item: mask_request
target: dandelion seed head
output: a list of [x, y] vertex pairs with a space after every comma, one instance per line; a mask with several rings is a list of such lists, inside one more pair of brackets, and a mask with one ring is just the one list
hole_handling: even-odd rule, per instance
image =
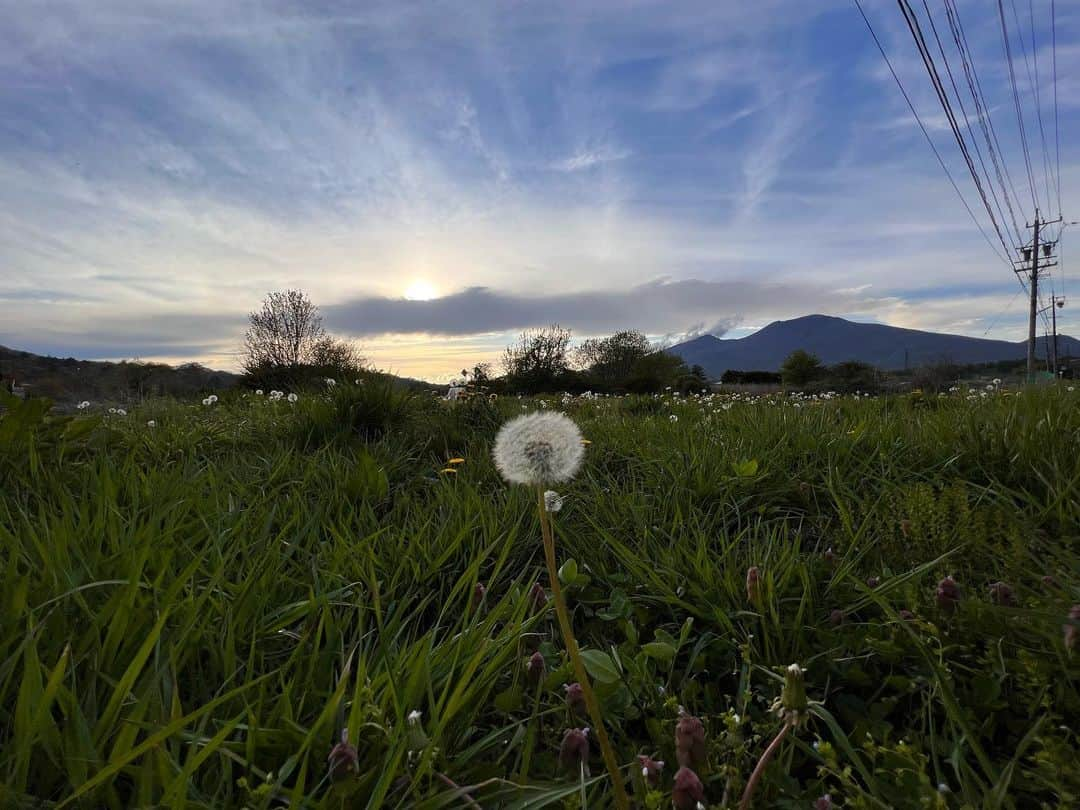
[[566, 481], [572, 478], [579, 469], [584, 453], [581, 434], [576, 424], [562, 413], [548, 411], [523, 415], [505, 423], [498, 433], [493, 450], [494, 462], [502, 475], [508, 482], [534, 485]]
[[287, 396], [287, 400], [291, 403], [296, 403], [298, 400], [298, 395], [295, 393], [291, 393]]
[[88, 401], [83, 401], [78, 404], [77, 408], [80, 410], [84, 410], [90, 407], [91, 403]]
[[560, 511], [565, 499], [556, 492], [551, 490], [544, 491], [544, 499], [545, 511], [552, 513]]

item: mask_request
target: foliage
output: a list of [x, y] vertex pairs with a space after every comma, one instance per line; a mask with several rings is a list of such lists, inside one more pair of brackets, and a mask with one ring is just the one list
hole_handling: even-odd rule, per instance
[[790, 386], [803, 386], [823, 377], [825, 369], [818, 357], [800, 349], [792, 352], [785, 360], [781, 366], [781, 375], [783, 383]]
[[[488, 452], [498, 424], [541, 403], [509, 397], [453, 403], [343, 381], [290, 402], [235, 390], [209, 406], [157, 399], [122, 417], [92, 407], [77, 417], [49, 415], [42, 400], [0, 402], [0, 806], [255, 808], [459, 807], [463, 785], [484, 808], [611, 806], [608, 783], [594, 750], [591, 778], [558, 774], [557, 753], [563, 730], [572, 724], [562, 688], [572, 677], [550, 608], [537, 608], [530, 588], [545, 580], [533, 497], [500, 484]], [[669, 808], [679, 705], [703, 719], [708, 747], [702, 776], [710, 807], [737, 796], [779, 723], [770, 711], [787, 664], [803, 665], [811, 717], [769, 764], [755, 798], [761, 807], [807, 807], [827, 792], [841, 808], [1075, 807], [1079, 801], [1080, 658], [1062, 640], [1069, 607], [1080, 601], [1079, 393], [1053, 388], [1016, 394], [998, 390], [915, 398], [657, 396], [567, 399], [562, 405], [590, 441], [582, 474], [565, 488], [555, 527], [574, 628], [622, 763], [643, 752], [670, 764], [642, 805]], [[345, 728], [358, 754], [356, 772], [334, 782], [326, 758]], [[937, 607], [934, 585], [950, 573], [964, 596], [951, 614]], [[524, 665], [537, 650], [546, 664], [544, 677], [531, 681]], [[759, 567], [760, 587], [748, 602], [745, 571]], [[988, 586], [1007, 582], [1012, 603], [995, 602]], [[636, 796], [647, 791], [632, 767]]]
[[517, 342], [505, 349], [503, 357], [504, 382], [509, 389], [517, 392], [532, 393], [557, 390], [569, 371], [569, 351], [571, 331], [556, 324], [548, 327], [528, 330], [522, 333]]
[[590, 377], [609, 386], [620, 383], [632, 375], [640, 362], [654, 350], [650, 342], [642, 332], [631, 330], [623, 330], [603, 338], [590, 338], [582, 342], [574, 351], [575, 362]]

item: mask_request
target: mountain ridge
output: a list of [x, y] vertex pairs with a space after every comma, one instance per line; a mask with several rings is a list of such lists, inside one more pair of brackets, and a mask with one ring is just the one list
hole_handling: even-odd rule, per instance
[[[827, 365], [852, 360], [868, 363], [884, 370], [893, 370], [941, 362], [949, 362], [963, 365], [1023, 359], [1026, 355], [1026, 341], [1013, 342], [918, 330], [873, 323], [859, 323], [835, 316], [815, 314], [792, 319], [775, 321], [743, 338], [728, 339], [704, 335], [668, 348], [690, 365], [701, 365], [710, 376], [718, 377], [728, 370], [751, 370], [776, 371], [791, 352], [801, 348], [816, 355]], [[1058, 352], [1061, 357], [1080, 355], [1080, 340], [1058, 334]], [[1037, 354], [1041, 361], [1045, 356], [1046, 339], [1041, 336], [1037, 342]]]

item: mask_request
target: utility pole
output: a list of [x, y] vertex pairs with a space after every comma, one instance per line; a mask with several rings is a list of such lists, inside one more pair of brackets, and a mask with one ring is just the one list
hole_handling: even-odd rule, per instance
[[1036, 348], [1036, 323], [1039, 312], [1038, 281], [1043, 270], [1056, 266], [1056, 262], [1049, 262], [1054, 244], [1050, 242], [1040, 243], [1041, 229], [1046, 225], [1062, 221], [1060, 217], [1052, 221], [1040, 221], [1038, 209], [1036, 209], [1033, 227], [1033, 239], [1030, 247], [1020, 248], [1023, 258], [1014, 272], [1027, 274], [1029, 287], [1029, 314], [1027, 356], [1027, 383], [1033, 383], [1035, 378]]
[[1034, 376], [1036, 345], [1036, 326], [1038, 302], [1038, 281], [1039, 273], [1038, 262], [1040, 225], [1038, 209], [1036, 209], [1033, 233], [1033, 248], [1031, 252], [1032, 260], [1031, 268], [1029, 272], [1030, 295], [1029, 318], [1029, 328], [1027, 354], [1027, 380], [1030, 385], [1034, 380]]
[[1049, 310], [1051, 314], [1051, 331], [1047, 346], [1048, 370], [1057, 378], [1058, 366], [1058, 337], [1056, 325], [1056, 310], [1065, 306], [1065, 296], [1051, 295], [1049, 304], [1041, 309], [1040, 313], [1045, 312]]

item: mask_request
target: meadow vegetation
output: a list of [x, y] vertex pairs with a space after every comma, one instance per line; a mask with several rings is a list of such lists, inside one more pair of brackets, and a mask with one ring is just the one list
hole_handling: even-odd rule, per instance
[[[50, 415], [45, 399], [5, 400], [0, 430], [0, 807], [172, 808], [611, 807], [614, 789], [597, 747], [565, 732], [590, 725], [570, 687], [576, 680], [550, 597], [535, 490], [505, 484], [490, 457], [499, 426], [524, 412], [559, 410], [575, 420], [588, 444], [577, 477], [557, 486], [561, 508], [551, 514], [563, 593], [615, 754], [636, 807], [735, 807], [764, 751], [794, 710], [781, 692], [788, 666], [798, 663], [808, 702], [763, 767], [753, 806], [788, 808], [1068, 808], [1080, 805], [1080, 651], [1074, 649], [1080, 623], [1080, 393], [1065, 389], [961, 391], [942, 396], [783, 396], [475, 397], [448, 403], [374, 378], [301, 390], [295, 402], [235, 389], [204, 405], [158, 398], [120, 415], [92, 405], [73, 416]], [[686, 759], [700, 781], [701, 799], [674, 776]]]

